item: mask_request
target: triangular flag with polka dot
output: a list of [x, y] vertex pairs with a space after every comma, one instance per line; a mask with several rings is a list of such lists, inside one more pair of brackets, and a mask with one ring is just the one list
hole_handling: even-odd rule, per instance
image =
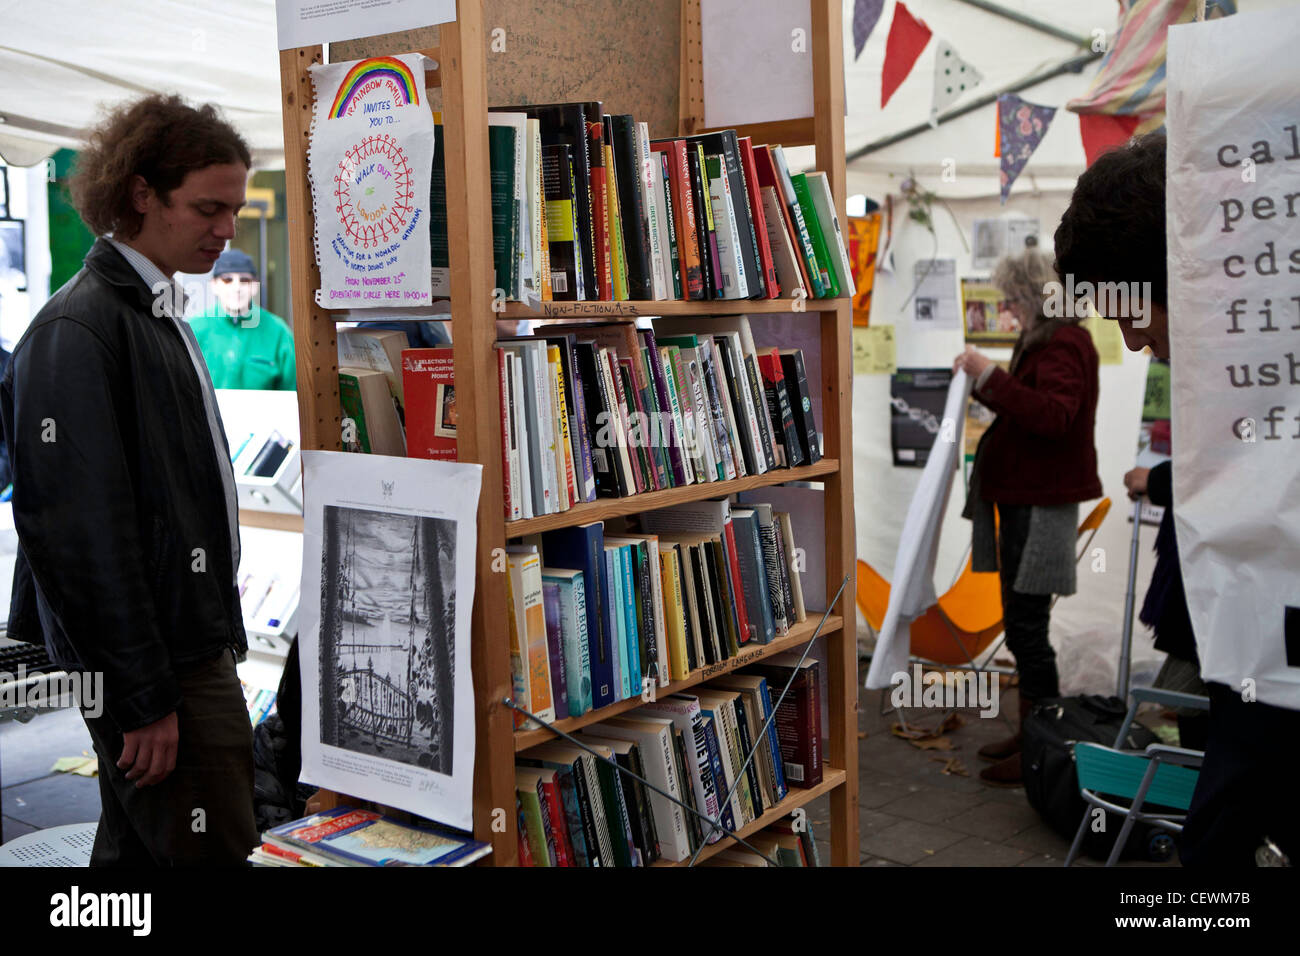
[[951, 44], [941, 38], [936, 45], [935, 73], [930, 114], [930, 123], [935, 126], [938, 115], [946, 110], [968, 91], [978, 85], [984, 78], [975, 68], [960, 57]]

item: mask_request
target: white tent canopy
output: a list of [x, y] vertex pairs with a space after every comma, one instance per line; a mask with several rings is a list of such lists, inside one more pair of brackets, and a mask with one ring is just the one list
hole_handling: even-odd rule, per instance
[[13, 165], [32, 165], [62, 147], [75, 147], [105, 108], [147, 92], [177, 92], [192, 102], [215, 102], [250, 142], [258, 166], [283, 166], [283, 146], [274, 0], [228, 0], [219, 4], [199, 4], [185, 0], [114, 0], [110, 3], [92, 3], [87, 0], [44, 0], [40, 3], [0, 0], [0, 156]]

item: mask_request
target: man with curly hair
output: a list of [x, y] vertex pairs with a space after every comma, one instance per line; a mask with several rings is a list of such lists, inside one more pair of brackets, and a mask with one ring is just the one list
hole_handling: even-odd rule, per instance
[[248, 650], [235, 578], [239, 560], [237, 510], [230, 456], [208, 372], [192, 332], [183, 320], [184, 296], [172, 275], [207, 272], [233, 236], [251, 161], [246, 143], [209, 105], [194, 109], [175, 96], [150, 95], [114, 110], [89, 136], [72, 181], [72, 198], [81, 217], [97, 237], [79, 272], [51, 297], [17, 345], [0, 387], [0, 412], [14, 472], [13, 512], [20, 542], [8, 634], [45, 646], [52, 660], [66, 668], [102, 677], [103, 708], [82, 708], [99, 760], [102, 812], [92, 855], [92, 866], [240, 864], [258, 839], [252, 819], [252, 733], [234, 664]]

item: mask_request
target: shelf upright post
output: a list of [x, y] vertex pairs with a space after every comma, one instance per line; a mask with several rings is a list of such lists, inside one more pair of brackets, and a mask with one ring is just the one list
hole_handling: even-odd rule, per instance
[[505, 543], [498, 378], [496, 373], [493, 251], [490, 201], [486, 53], [482, 0], [458, 0], [457, 21], [440, 27], [440, 42], [454, 369], [459, 417], [457, 448], [459, 460], [483, 465], [479, 512], [471, 659], [476, 727], [474, 798], [475, 838], [493, 844], [492, 865], [514, 865], [517, 855], [514, 779], [513, 715], [501, 702], [512, 694], [507, 633], [505, 576], [499, 550]]

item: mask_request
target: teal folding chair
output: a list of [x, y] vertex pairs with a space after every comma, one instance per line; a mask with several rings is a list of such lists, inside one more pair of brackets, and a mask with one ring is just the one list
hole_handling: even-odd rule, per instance
[[[1181, 834], [1204, 756], [1203, 752], [1153, 743], [1142, 752], [1124, 751], [1120, 749], [1141, 703], [1151, 701], [1169, 706], [1208, 709], [1208, 699], [1199, 696], [1150, 688], [1138, 688], [1131, 692], [1129, 709], [1113, 747], [1087, 742], [1075, 743], [1073, 753], [1081, 795], [1088, 804], [1064, 864], [1068, 868], [1079, 854], [1095, 806], [1124, 816], [1125, 820], [1105, 865], [1109, 867], [1117, 862], [1135, 823], [1140, 821]], [[1149, 805], [1160, 807], [1159, 812], [1146, 812], [1143, 808]], [[1128, 801], [1128, 806], [1116, 803], [1115, 799]]]

